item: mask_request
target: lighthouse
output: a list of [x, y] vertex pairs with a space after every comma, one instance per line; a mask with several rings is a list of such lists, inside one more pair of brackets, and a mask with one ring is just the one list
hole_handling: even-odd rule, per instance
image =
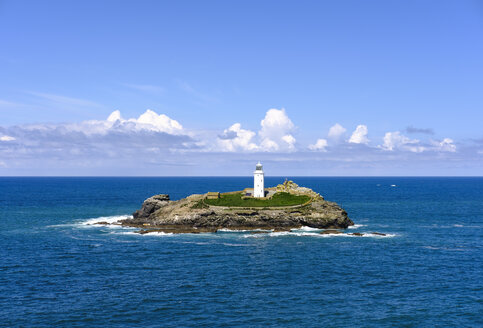
[[257, 198], [264, 197], [265, 197], [264, 186], [264, 173], [262, 167], [262, 165], [259, 161], [256, 166], [256, 170], [254, 172], [254, 191], [253, 196]]

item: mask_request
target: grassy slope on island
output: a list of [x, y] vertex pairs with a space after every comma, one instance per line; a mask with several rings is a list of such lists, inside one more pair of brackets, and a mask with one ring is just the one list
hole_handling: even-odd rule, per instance
[[242, 199], [242, 193], [226, 194], [222, 194], [220, 199], [205, 199], [204, 202], [209, 205], [221, 206], [238, 207], [272, 207], [289, 206], [300, 205], [305, 203], [310, 200], [310, 197], [305, 195], [294, 195], [289, 193], [283, 192], [278, 192], [270, 199], [258, 199], [254, 198]]

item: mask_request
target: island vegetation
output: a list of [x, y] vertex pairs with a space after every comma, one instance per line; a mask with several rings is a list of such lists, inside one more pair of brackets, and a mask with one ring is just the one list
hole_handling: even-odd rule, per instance
[[249, 197], [244, 197], [242, 193], [229, 193], [221, 194], [219, 199], [205, 199], [203, 200], [206, 205], [233, 207], [283, 207], [307, 204], [311, 199], [311, 197], [307, 195], [298, 195], [285, 192], [277, 192], [272, 197], [264, 199]]

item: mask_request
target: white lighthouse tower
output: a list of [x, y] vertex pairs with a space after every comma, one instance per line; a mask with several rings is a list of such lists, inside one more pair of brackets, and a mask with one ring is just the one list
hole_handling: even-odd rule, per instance
[[265, 197], [264, 186], [264, 173], [262, 167], [262, 165], [259, 161], [256, 166], [256, 170], [254, 172], [254, 191], [253, 196], [259, 198], [261, 197]]

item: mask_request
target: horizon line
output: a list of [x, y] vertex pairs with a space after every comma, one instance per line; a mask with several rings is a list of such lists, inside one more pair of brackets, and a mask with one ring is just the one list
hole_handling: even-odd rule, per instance
[[[158, 176], [126, 175], [61, 175], [14, 175], [10, 176], [0, 176], [0, 178], [253, 178], [253, 176], [247, 175], [204, 175], [195, 175], [191, 176], [187, 175]], [[284, 176], [275, 175], [271, 176], [264, 176], [267, 178], [284, 178], [288, 177], [293, 178], [426, 178], [470, 178], [483, 178], [483, 175], [409, 175], [366, 175], [368, 176], [360, 175], [322, 176], [323, 175], [288, 175]]]

